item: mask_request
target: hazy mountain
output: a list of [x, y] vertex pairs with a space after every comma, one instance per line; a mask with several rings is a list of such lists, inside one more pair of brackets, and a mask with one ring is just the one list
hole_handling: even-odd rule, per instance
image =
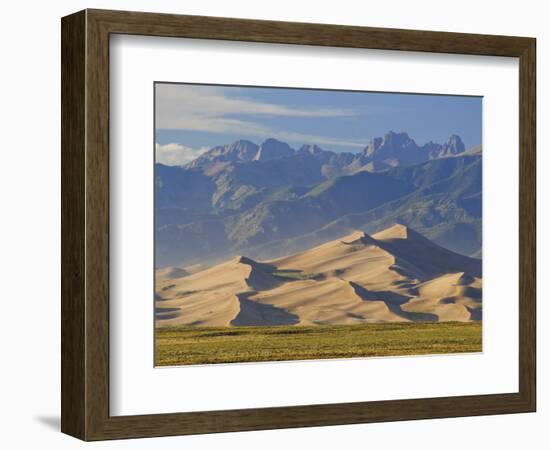
[[250, 161], [255, 157], [258, 151], [258, 145], [246, 140], [239, 140], [229, 145], [215, 147], [206, 152], [193, 161], [192, 161], [185, 167], [190, 168], [200, 167], [213, 162], [227, 162]]
[[[481, 182], [482, 172], [480, 156], [466, 156], [431, 161], [415, 166], [394, 169], [376, 174], [363, 172], [322, 183], [306, 193], [301, 199], [291, 201], [263, 204], [240, 216], [240, 222], [232, 227], [240, 232], [234, 249], [260, 259], [280, 256], [297, 251], [357, 229], [374, 232], [397, 222], [411, 226], [445, 247], [467, 255], [473, 254], [481, 248]], [[278, 221], [284, 220], [284, 215], [275, 213], [292, 207], [292, 215], [302, 224], [298, 235], [292, 233], [292, 228], [278, 226]]]
[[411, 229], [398, 224], [371, 236], [359, 231], [282, 258], [261, 262], [245, 256], [237, 256], [220, 264], [193, 274], [187, 274], [172, 268], [157, 271], [156, 302], [156, 323], [158, 327], [179, 325], [206, 326], [239, 326], [349, 324], [381, 322], [436, 321], [473, 321], [482, 319], [482, 294], [481, 261], [454, 253], [435, 244]]
[[312, 155], [320, 164], [320, 175], [324, 178], [329, 179], [341, 175], [353, 173], [368, 163], [368, 159], [361, 153], [338, 152], [340, 153], [324, 150], [316, 145], [303, 145], [298, 151], [298, 155]]
[[185, 170], [180, 167], [163, 165], [157, 163], [155, 166], [155, 201], [156, 213], [160, 209], [170, 207], [180, 208], [191, 213], [198, 213], [210, 211], [211, 207], [211, 199], [216, 189], [216, 185], [213, 179], [200, 171], [194, 170]]
[[390, 131], [382, 137], [375, 138], [359, 153], [327, 151], [316, 145], [304, 145], [297, 151], [285, 143], [272, 138], [268, 139], [258, 146], [250, 141], [240, 140], [232, 144], [213, 148], [185, 166], [187, 168], [206, 168], [214, 163], [227, 162], [235, 163], [253, 161], [263, 161], [304, 156], [312, 156], [317, 160], [319, 167], [319, 175], [325, 178], [331, 178], [335, 176], [350, 174], [360, 170], [375, 172], [388, 169], [392, 167], [413, 165], [429, 160], [458, 155], [466, 150], [460, 137], [456, 135], [451, 135], [448, 141], [442, 144], [430, 142], [420, 146], [404, 132], [398, 133]]
[[430, 154], [430, 159], [432, 159], [450, 156], [455, 156], [465, 151], [465, 147], [460, 137], [456, 135], [451, 135], [448, 142], [439, 150], [435, 150], [435, 154]]
[[215, 147], [184, 167], [170, 167], [157, 164], [155, 168], [155, 199], [156, 261], [157, 267], [222, 260], [231, 254], [244, 253], [254, 258], [266, 259], [291, 253], [357, 229], [373, 232], [396, 222], [412, 226], [436, 242], [463, 254], [479, 254], [481, 246], [481, 149], [464, 150], [464, 145], [458, 136], [453, 136], [444, 144], [429, 143], [420, 147], [405, 133], [388, 132], [384, 137], [375, 139], [360, 153], [335, 153], [314, 145], [302, 147], [297, 151], [281, 141], [270, 139], [259, 145], [242, 140], [226, 146]]
[[370, 168], [374, 170], [383, 170], [391, 167], [415, 165], [429, 160], [458, 155], [466, 150], [460, 137], [456, 135], [452, 135], [446, 143], [440, 144], [429, 142], [422, 146], [418, 146], [414, 140], [409, 137], [407, 133], [396, 133], [390, 131], [383, 137], [373, 139], [365, 149], [363, 153], [369, 160]]
[[264, 161], [282, 158], [290, 157], [295, 155], [295, 150], [285, 143], [272, 138], [270, 138], [263, 142], [259, 148], [255, 156], [254, 155], [254, 160], [260, 161]]

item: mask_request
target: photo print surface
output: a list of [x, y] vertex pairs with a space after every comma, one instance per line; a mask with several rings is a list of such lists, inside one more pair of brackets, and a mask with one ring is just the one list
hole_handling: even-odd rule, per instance
[[481, 352], [482, 348], [482, 97], [468, 96], [189, 84], [156, 82], [154, 87], [155, 103], [155, 362], [156, 366]]

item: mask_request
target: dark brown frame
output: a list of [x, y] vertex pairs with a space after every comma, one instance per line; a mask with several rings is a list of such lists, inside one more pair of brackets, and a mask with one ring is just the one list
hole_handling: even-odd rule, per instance
[[[94, 440], [254, 430], [511, 413], [536, 411], [536, 370], [535, 249], [536, 237], [535, 182], [536, 109], [535, 104], [536, 40], [532, 38], [281, 22], [99, 10], [87, 10], [62, 18], [62, 414], [61, 427], [63, 432], [85, 440]], [[515, 57], [519, 58], [520, 100], [518, 107], [520, 122], [520, 238], [519, 385], [519, 392], [487, 395], [366, 402], [132, 416], [109, 416], [109, 55], [109, 34], [126, 34], [376, 49]]]

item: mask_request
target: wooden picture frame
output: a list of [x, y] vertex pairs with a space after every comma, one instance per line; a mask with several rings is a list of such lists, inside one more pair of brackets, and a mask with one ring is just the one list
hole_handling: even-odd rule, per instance
[[[536, 132], [535, 113], [536, 40], [532, 38], [281, 22], [99, 10], [87, 10], [62, 18], [62, 365], [62, 432], [86, 440], [98, 440], [300, 427], [526, 412], [535, 411], [536, 406], [535, 219]], [[109, 416], [109, 38], [110, 34], [124, 34], [357, 48], [514, 57], [519, 58], [520, 178], [519, 345], [519, 392], [502, 394], [280, 407], [252, 409], [129, 416]]]

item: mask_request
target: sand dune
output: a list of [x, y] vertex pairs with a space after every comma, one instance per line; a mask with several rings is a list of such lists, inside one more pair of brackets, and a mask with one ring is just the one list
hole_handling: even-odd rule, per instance
[[462, 272], [443, 275], [423, 283], [418, 286], [418, 296], [412, 299], [407, 303], [402, 306], [402, 309], [409, 312], [416, 312], [431, 313], [437, 315], [440, 321], [458, 321], [479, 320], [481, 316], [481, 279], [466, 274]]
[[157, 285], [156, 316], [157, 322], [166, 325], [183, 324], [187, 325], [220, 326], [230, 325], [232, 320], [238, 316], [242, 308], [239, 295], [253, 292], [257, 290], [274, 288], [280, 282], [272, 275], [273, 267], [240, 256], [227, 262], [182, 278], [162, 280]]
[[481, 277], [481, 260], [475, 259], [458, 254], [439, 246], [408, 227], [398, 224], [373, 235], [379, 246], [397, 257], [397, 261], [404, 265], [405, 269], [409, 267], [418, 272], [421, 278], [429, 279], [445, 273], [465, 271], [477, 277]]
[[207, 326], [346, 324], [381, 322], [424, 321], [468, 321], [481, 319], [481, 261], [459, 255], [437, 245], [407, 227], [396, 225], [371, 236], [359, 231], [299, 253], [267, 262], [260, 262], [241, 256], [219, 265], [191, 274], [171, 277], [167, 270], [157, 274], [156, 295], [156, 326], [188, 325]]
[[382, 299], [363, 300], [349, 282], [336, 277], [330, 277], [322, 281], [304, 280], [286, 283], [277, 288], [254, 295], [249, 298], [259, 303], [274, 305], [299, 317], [299, 324], [306, 325], [325, 323], [334, 323], [349, 324], [365, 322], [396, 321], [404, 321], [399, 316], [393, 313]]
[[157, 283], [168, 280], [173, 279], [181, 278], [190, 274], [187, 271], [179, 267], [172, 266], [158, 269], [155, 274]]

